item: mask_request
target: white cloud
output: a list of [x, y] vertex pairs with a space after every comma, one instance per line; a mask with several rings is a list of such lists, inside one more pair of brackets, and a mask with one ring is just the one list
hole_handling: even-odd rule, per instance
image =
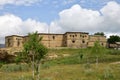
[[28, 19], [27, 20], [23, 22], [21, 27], [22, 31], [22, 33], [26, 34], [26, 32], [29, 33], [27, 32], [32, 32], [37, 31], [41, 33], [47, 32], [48, 30], [48, 25], [45, 23], [37, 22], [36, 20]]
[[8, 14], [0, 16], [0, 37], [2, 37], [0, 40], [1, 43], [3, 41], [3, 37], [8, 35], [13, 35], [17, 34], [22, 35], [26, 34], [30, 32], [36, 31], [41, 32], [48, 32], [48, 27], [50, 26], [50, 32], [55, 33], [63, 33], [67, 31], [82, 31], [91, 33], [92, 32], [96, 32], [101, 31], [99, 32], [104, 32], [108, 35], [112, 34], [112, 33], [116, 34], [120, 34], [120, 15], [119, 17], [120, 11], [120, 4], [117, 3], [113, 1], [111, 2], [109, 2], [98, 11], [83, 8], [79, 5], [78, 4], [74, 5], [69, 9], [66, 9], [60, 12], [59, 15], [60, 18], [58, 20], [52, 21], [50, 25], [47, 25], [46, 23], [42, 23], [39, 21], [38, 21], [31, 19], [30, 18], [24, 21], [19, 17], [11, 14]]
[[106, 31], [107, 32], [115, 32], [113, 33], [119, 32], [120, 28], [120, 15], [119, 17], [120, 11], [120, 4], [117, 3], [112, 1], [113, 2], [110, 2], [100, 10], [104, 18], [104, 21], [102, 23], [102, 30]]
[[11, 35], [24, 35], [30, 32], [36, 32], [34, 31], [43, 32], [47, 32], [48, 30], [48, 25], [46, 23], [42, 23], [35, 20], [29, 19], [28, 19], [24, 21], [19, 17], [11, 14], [5, 14], [7, 15], [0, 16], [0, 38], [1, 36], [0, 42], [4, 43], [3, 42], [3, 38], [6, 36]]
[[98, 11], [83, 8], [79, 5], [77, 4], [73, 6], [69, 9], [66, 9], [62, 11], [59, 14], [59, 18], [60, 16], [59, 20], [55, 21], [55, 22], [56, 23], [52, 22], [53, 25], [53, 23], [57, 25], [60, 30], [60, 27], [63, 32], [68, 31], [79, 31], [92, 32], [96, 32], [100, 31], [101, 32], [105, 32], [109, 34], [110, 33], [119, 34], [120, 32], [119, 33], [120, 27], [120, 4], [117, 3], [113, 1], [112, 1], [110, 2], [109, 2]]
[[36, 3], [41, 1], [43, 0], [0, 0], [0, 6], [3, 6], [7, 4], [18, 5], [30, 5], [34, 3]]
[[60, 19], [58, 22], [59, 25], [63, 28], [64, 28], [65, 31], [83, 31], [96, 30], [96, 26], [101, 23], [103, 19], [100, 17], [100, 13], [98, 11], [94, 11], [86, 9], [81, 8], [80, 6], [76, 4], [76, 5], [73, 6], [69, 9], [63, 10], [63, 11], [59, 13]]
[[53, 21], [53, 23], [52, 21], [49, 27], [49, 32], [52, 33], [63, 33], [63, 31], [62, 27], [58, 25], [57, 21]]

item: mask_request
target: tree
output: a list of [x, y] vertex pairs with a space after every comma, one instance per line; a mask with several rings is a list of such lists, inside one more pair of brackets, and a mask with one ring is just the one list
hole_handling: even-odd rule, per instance
[[[38, 33], [36, 31], [35, 33], [31, 33], [28, 35], [28, 39], [27, 42], [25, 42], [23, 51], [21, 55], [20, 56], [21, 59], [27, 63], [31, 63], [32, 64], [33, 72], [33, 79], [35, 79], [35, 75], [38, 77], [39, 77], [39, 69], [41, 60], [42, 60], [48, 51], [46, 47], [41, 43], [42, 37], [39, 37]], [[38, 79], [40, 78], [36, 78]]]
[[99, 35], [103, 36], [106, 35], [102, 32], [98, 32], [93, 35]]
[[110, 44], [114, 44], [116, 42], [120, 42], [120, 37], [116, 35], [112, 35], [112, 37], [111, 35], [109, 39], [108, 37], [108, 43]]
[[101, 46], [99, 41], [96, 41], [94, 44], [94, 45], [91, 50], [91, 54], [95, 57], [96, 57], [96, 68], [98, 65], [98, 58], [104, 55], [105, 48], [102, 46]]

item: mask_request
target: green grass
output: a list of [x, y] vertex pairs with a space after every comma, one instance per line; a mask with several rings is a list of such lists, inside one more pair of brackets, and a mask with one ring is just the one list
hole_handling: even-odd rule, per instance
[[5, 72], [12, 72], [25, 71], [29, 71], [30, 67], [28, 64], [5, 64], [7, 65], [3, 65], [0, 69], [0, 71]]
[[[97, 68], [96, 65], [97, 64], [83, 64], [67, 65], [51, 66], [50, 67], [46, 69], [47, 68], [41, 68], [40, 80], [119, 80], [120, 78], [119, 73], [120, 75], [120, 64], [104, 63], [99, 63]], [[9, 80], [7, 79], [12, 80], [31, 80], [32, 72], [30, 71], [26, 72], [24, 71], [20, 71], [18, 72], [14, 72], [8, 73], [4, 72], [0, 72], [0, 79], [3, 80]]]
[[[57, 59], [53, 59], [46, 62], [44, 62], [50, 65], [58, 65], [63, 64], [61, 65], [66, 64], [66, 65], [71, 64], [81, 64], [89, 62], [90, 63], [96, 63], [96, 54], [98, 54], [99, 56], [98, 57], [98, 62], [100, 63], [111, 62], [120, 61], [120, 51], [118, 50], [114, 50], [104, 49], [102, 50], [102, 54], [100, 54], [100, 56], [99, 53], [94, 54], [91, 53], [91, 48], [86, 48], [88, 49], [50, 49], [48, 54], [54, 54], [58, 55], [58, 58]], [[65, 57], [61, 56], [64, 54], [69, 54], [69, 56]], [[82, 54], [82, 59], [81, 57]]]
[[[98, 66], [96, 63], [96, 54], [100, 54], [99, 53], [93, 54], [91, 52], [91, 48], [86, 48], [88, 49], [50, 49], [48, 55], [50, 54], [54, 54], [58, 55], [58, 58], [56, 59], [48, 60], [43, 64], [41, 66], [40, 77], [41, 79], [39, 80], [120, 80], [120, 75], [119, 77], [120, 71], [120, 64], [112, 64], [117, 61], [117, 62], [120, 61], [120, 52], [119, 50], [115, 50], [103, 49], [102, 51], [102, 55], [99, 56], [98, 61]], [[6, 65], [2, 65], [0, 69], [0, 80], [33, 80], [31, 79], [32, 75], [32, 70], [28, 65], [24, 64], [4, 64]], [[65, 57], [64, 58], [63, 54], [69, 54], [69, 56]], [[81, 56], [82, 54], [82, 58]]]

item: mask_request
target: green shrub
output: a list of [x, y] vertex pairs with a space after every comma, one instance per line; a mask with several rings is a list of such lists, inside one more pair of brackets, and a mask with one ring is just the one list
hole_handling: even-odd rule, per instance
[[9, 72], [22, 71], [28, 71], [29, 69], [29, 65], [25, 64], [5, 64], [7, 65], [3, 65], [0, 70], [2, 71]]
[[0, 62], [0, 68], [6, 63], [2, 61], [1, 61]]
[[118, 50], [112, 49], [108, 51], [109, 54], [114, 55], [120, 55], [120, 50]]

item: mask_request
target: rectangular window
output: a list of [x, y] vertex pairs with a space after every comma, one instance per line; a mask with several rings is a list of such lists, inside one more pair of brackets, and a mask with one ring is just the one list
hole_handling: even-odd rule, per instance
[[18, 39], [17, 46], [21, 45], [20, 44], [20, 41]]
[[55, 38], [55, 36], [53, 36], [53, 41]]
[[10, 39], [7, 40], [8, 46], [9, 48], [11, 44], [10, 43]]

